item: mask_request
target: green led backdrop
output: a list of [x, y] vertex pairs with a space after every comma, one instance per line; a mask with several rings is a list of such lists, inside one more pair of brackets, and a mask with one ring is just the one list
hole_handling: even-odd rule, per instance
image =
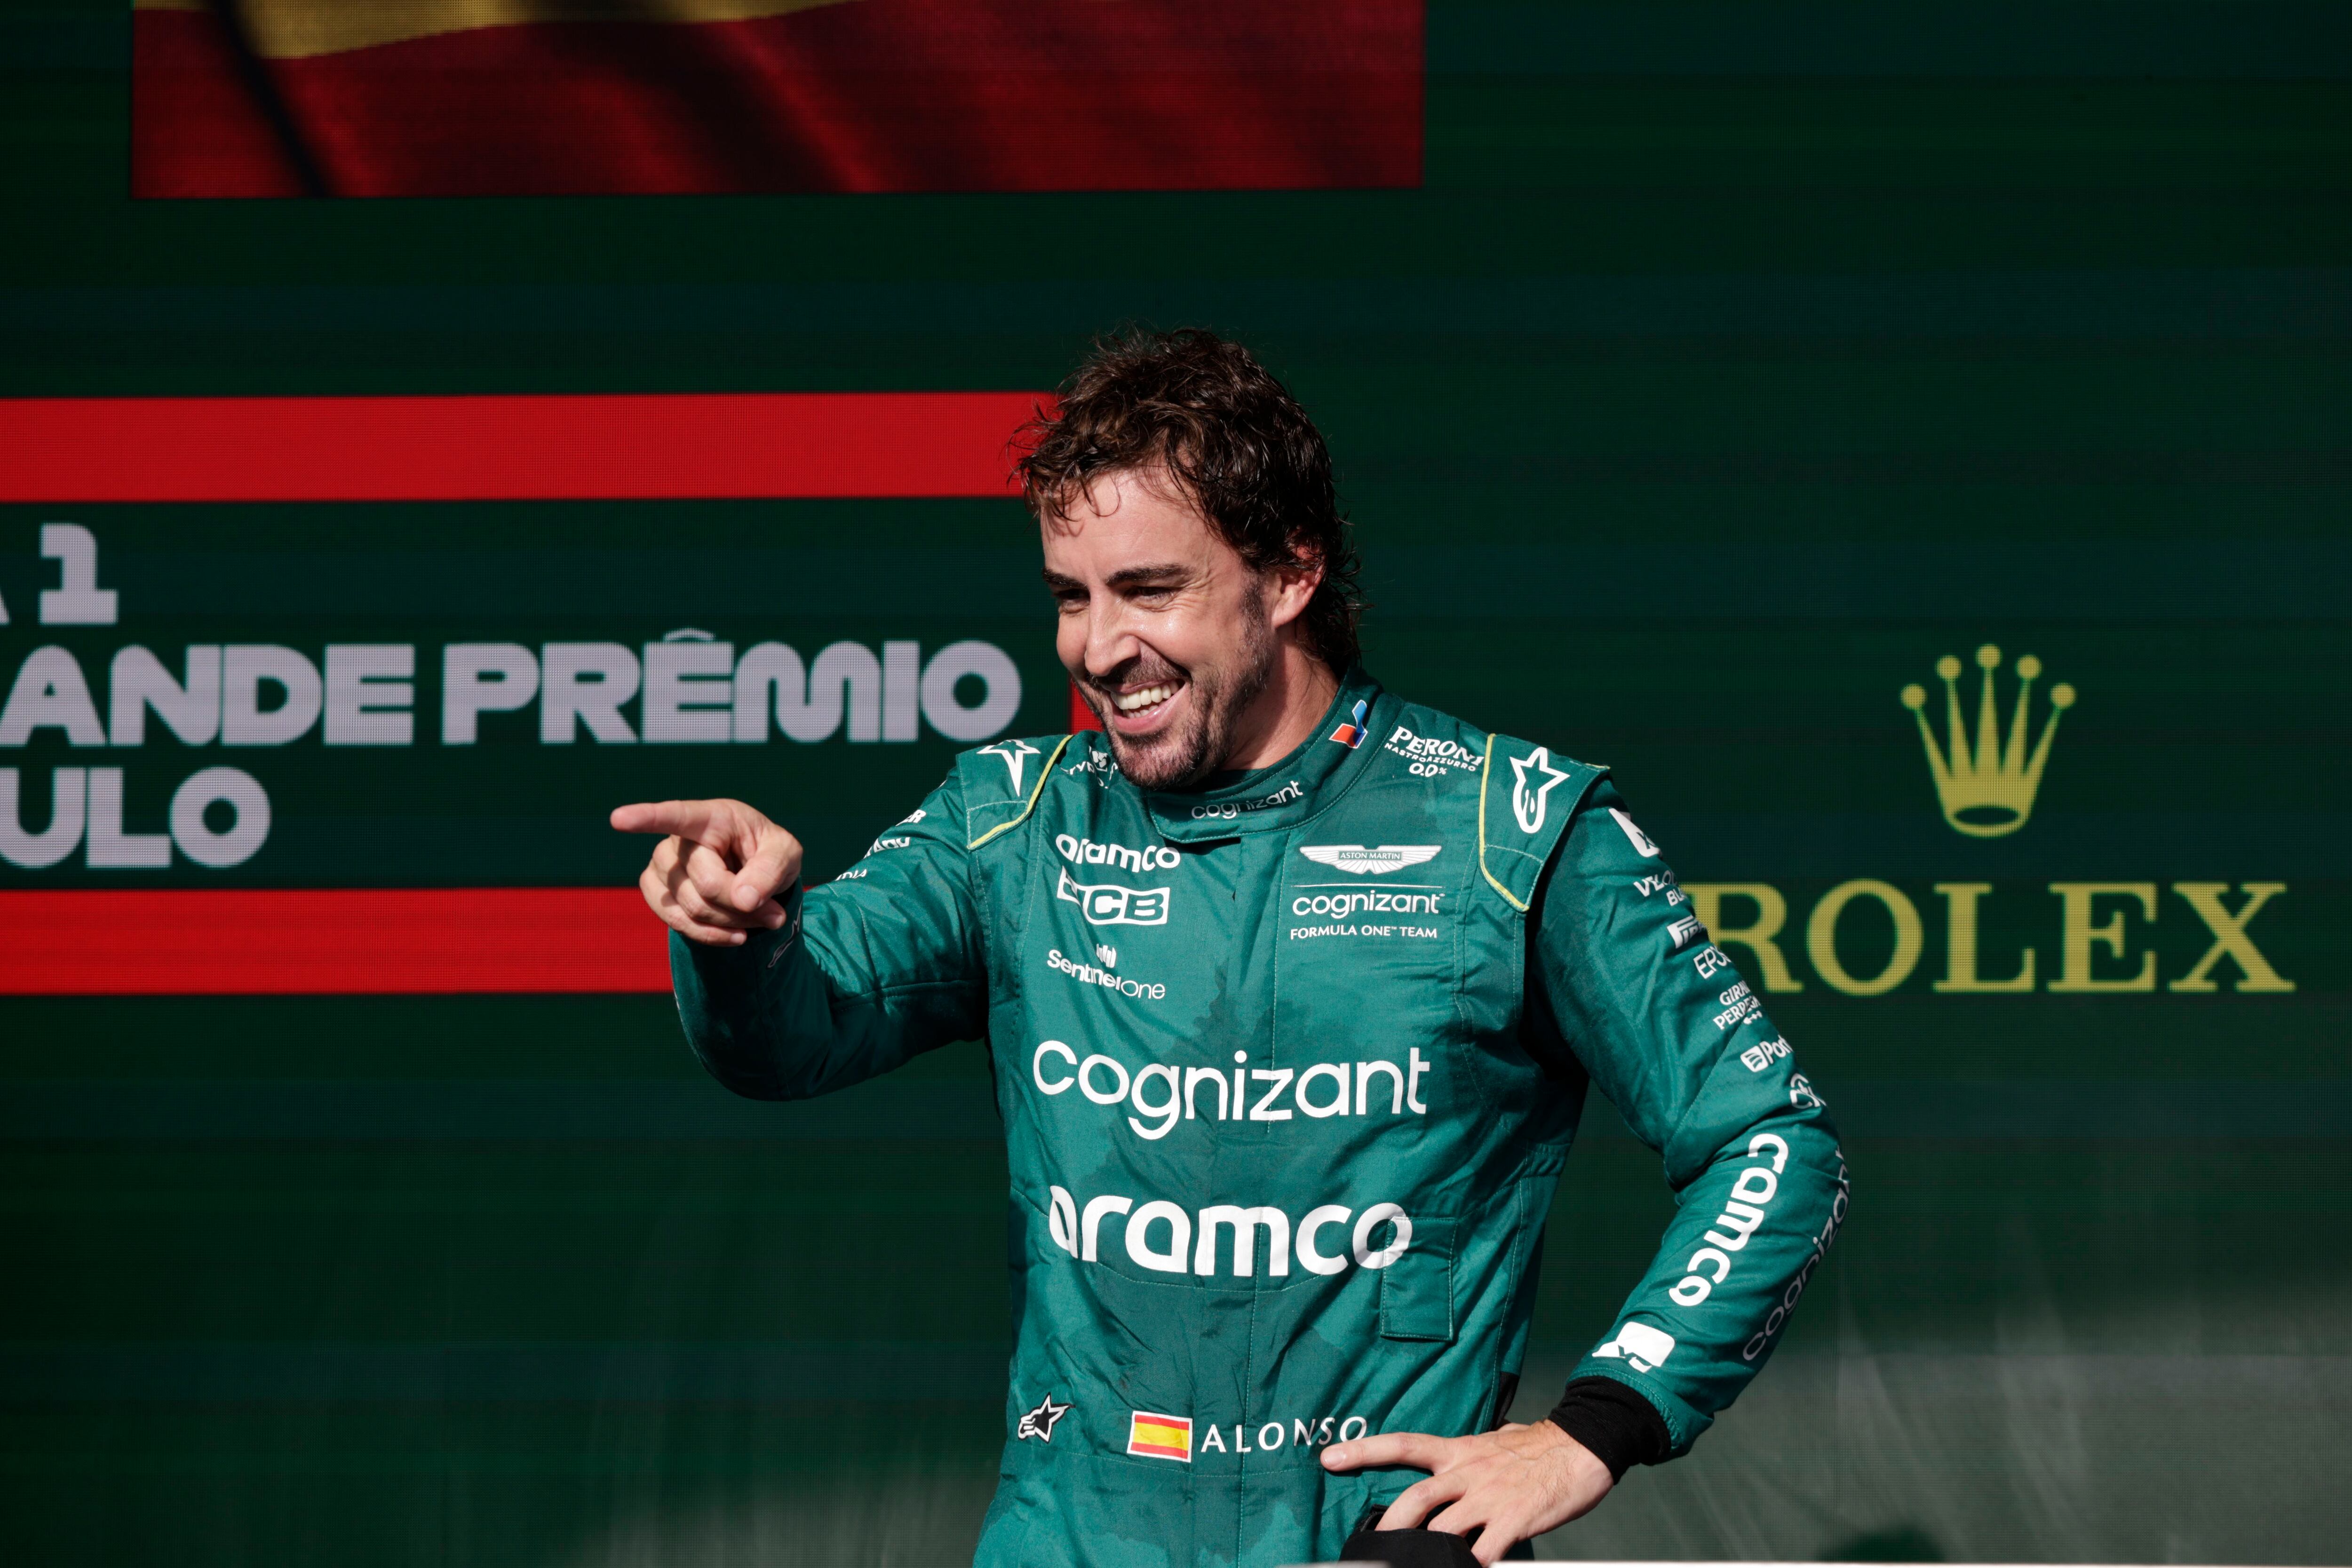
[[[2338, 8], [2287, 4], [1431, 5], [1418, 189], [134, 203], [127, 10], [39, 0], [0, 9], [0, 396], [1010, 391], [1050, 387], [1096, 331], [1123, 321], [1215, 325], [1258, 348], [1329, 435], [1368, 566], [1370, 664], [1413, 697], [1610, 765], [1839, 1115], [1856, 1182], [1854, 1219], [1772, 1368], [1687, 1461], [1635, 1475], [1550, 1555], [2330, 1563], [2352, 1542], [2352, 1277], [2347, 739], [2352, 739], [2352, 33]], [[659, 995], [1, 998], [0, 1557], [29, 1563], [947, 1563], [968, 1552], [994, 1474], [1006, 1326], [1001, 1152], [978, 1045], [816, 1106], [733, 1101], [694, 1067]], [[96, 743], [55, 715], [0, 737], [22, 840], [48, 821], [57, 769], [121, 770], [120, 822], [168, 865], [0, 864], [0, 889], [625, 886], [646, 847], [602, 828], [608, 805], [648, 795], [740, 793], [801, 829], [829, 876], [936, 782], [955, 746], [920, 697], [922, 662], [963, 643], [998, 649], [1017, 679], [949, 681], [961, 711], [1019, 685], [1006, 734], [1058, 729], [1066, 706], [1018, 504], [921, 499], [0, 506], [0, 681], [54, 647], [89, 686]], [[448, 739], [450, 646], [610, 645], [645, 670], [675, 632], [873, 660], [836, 724], [761, 744], [547, 740], [541, 703], [482, 712], [470, 749]], [[1540, 1411], [1641, 1268], [1669, 1204], [1654, 1159], [1596, 1105], [1553, 1215], [1522, 1416]], [[318, 722], [259, 742], [114, 734], [110, 682], [134, 645], [179, 681], [190, 647], [292, 649], [321, 680]], [[163, 839], [182, 781], [220, 765], [267, 790], [268, 837], [218, 868]], [[44, 623], [54, 523], [88, 529], [115, 624]], [[406, 708], [333, 706], [331, 646], [413, 649]], [[2020, 751], [1979, 753], [1979, 648], [1993, 647], [1999, 743], [2035, 660]], [[330, 745], [329, 714], [413, 717], [406, 744]], [[1951, 755], [1943, 658], [1970, 745]]]

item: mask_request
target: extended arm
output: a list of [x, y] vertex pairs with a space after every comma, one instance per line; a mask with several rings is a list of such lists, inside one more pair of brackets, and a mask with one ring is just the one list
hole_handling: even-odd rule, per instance
[[[768, 847], [783, 831], [736, 803], [704, 803], [733, 807], [737, 837], [714, 843], [677, 833], [657, 850], [644, 879], [647, 900], [672, 928], [671, 966], [680, 1016], [690, 1044], [711, 1074], [738, 1093], [762, 1099], [799, 1099], [829, 1092], [889, 1070], [925, 1050], [985, 1033], [984, 953], [968, 879], [962, 803], [952, 779], [930, 795], [921, 808], [881, 835], [858, 865], [831, 883], [804, 892], [798, 884], [799, 846], [784, 857]], [[637, 824], [623, 814], [663, 809], [633, 806], [614, 814], [616, 827]]]

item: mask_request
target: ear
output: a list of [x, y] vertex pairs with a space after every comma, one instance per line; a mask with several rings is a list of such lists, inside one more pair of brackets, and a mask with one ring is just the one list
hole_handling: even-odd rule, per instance
[[1325, 565], [1320, 552], [1304, 548], [1292, 561], [1268, 569], [1266, 575], [1268, 621], [1278, 628], [1295, 622], [1305, 611], [1325, 578]]

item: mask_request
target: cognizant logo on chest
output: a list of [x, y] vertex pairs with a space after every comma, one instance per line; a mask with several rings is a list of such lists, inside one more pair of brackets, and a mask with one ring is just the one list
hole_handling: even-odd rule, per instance
[[1371, 888], [1368, 889], [1347, 889], [1334, 892], [1299, 893], [1292, 899], [1291, 914], [1304, 917], [1319, 916], [1346, 919], [1370, 913], [1435, 915], [1441, 913], [1444, 892]]
[[1339, 1117], [1427, 1115], [1422, 1079], [1435, 1065], [1413, 1047], [1403, 1063], [1382, 1059], [1316, 1063], [1304, 1068], [1248, 1068], [1246, 1052], [1235, 1051], [1234, 1068], [1152, 1063], [1133, 1073], [1114, 1057], [1099, 1053], [1085, 1055], [1063, 1041], [1048, 1039], [1037, 1047], [1032, 1060], [1032, 1083], [1046, 1097], [1062, 1096], [1076, 1087], [1087, 1100], [1103, 1107], [1131, 1106], [1157, 1126], [1131, 1114], [1125, 1119], [1136, 1135], [1150, 1142], [1168, 1136], [1180, 1121], [1287, 1121], [1301, 1114], [1314, 1121]]
[[[1438, 883], [1302, 882], [1286, 890], [1290, 915], [1328, 923], [1291, 927], [1290, 940], [1361, 936], [1436, 938], [1441, 934], [1437, 926], [1395, 921], [1362, 923], [1369, 915], [1442, 917], [1446, 889]], [[1442, 844], [1302, 844], [1298, 852], [1310, 862], [1360, 879], [1380, 877], [1425, 864], [1443, 853]]]

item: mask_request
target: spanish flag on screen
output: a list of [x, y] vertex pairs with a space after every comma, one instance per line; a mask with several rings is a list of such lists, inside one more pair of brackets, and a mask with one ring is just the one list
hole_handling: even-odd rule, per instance
[[948, 192], [1409, 186], [1421, 180], [1423, 0], [134, 0], [133, 194], [154, 197], [835, 192]]

